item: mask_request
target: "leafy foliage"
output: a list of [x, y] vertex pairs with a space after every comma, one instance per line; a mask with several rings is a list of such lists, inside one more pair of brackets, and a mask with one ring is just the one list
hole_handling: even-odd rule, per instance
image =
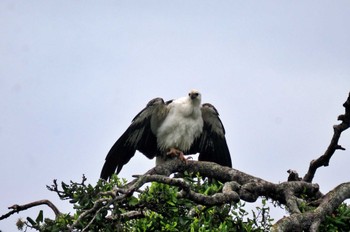
[[[96, 211], [90, 211], [95, 205], [104, 206], [108, 206], [102, 201], [98, 203], [102, 198], [109, 199], [109, 195], [104, 193], [126, 184], [126, 180], [120, 180], [117, 176], [113, 176], [110, 182], [99, 180], [95, 186], [84, 184], [84, 179], [82, 183], [71, 182], [69, 185], [65, 183], [61, 183], [61, 190], [56, 186], [49, 187], [50, 190], [57, 192], [62, 200], [68, 200], [73, 206], [76, 211], [73, 215], [67, 214], [60, 214], [55, 220], [44, 218], [42, 210], [40, 211], [38, 217], [34, 220], [28, 217], [18, 229], [23, 229], [23, 225], [33, 228], [39, 231], [62, 231], [68, 228], [80, 231], [86, 229], [93, 231], [229, 231], [267, 231], [271, 225], [272, 220], [269, 215], [269, 209], [266, 205], [266, 200], [263, 199], [261, 207], [257, 207], [249, 219], [249, 213], [244, 209], [245, 205], [242, 201], [236, 204], [227, 204], [211, 206], [198, 205], [187, 199], [178, 197], [179, 188], [169, 185], [155, 182], [136, 193], [131, 195], [123, 201], [112, 204], [107, 207], [96, 207]], [[190, 185], [199, 192], [207, 195], [211, 195], [216, 193], [222, 189], [223, 184], [217, 181], [211, 180], [210, 182], [198, 176], [194, 178], [187, 176], [183, 178], [192, 184]], [[93, 212], [82, 217], [83, 212], [89, 211]], [[136, 213], [136, 216], [123, 216], [129, 214]], [[74, 224], [74, 228], [70, 227]]]
[[[57, 193], [62, 200], [69, 200], [75, 210], [75, 214], [60, 214], [54, 219], [44, 218], [44, 212], [40, 211], [35, 219], [28, 217], [25, 221], [19, 220], [17, 224], [19, 230], [23, 230], [28, 227], [40, 231], [65, 231], [69, 230], [80, 231], [86, 230], [91, 231], [131, 231], [135, 232], [150, 231], [252, 231], [262, 232], [270, 230], [273, 220], [270, 216], [270, 209], [267, 205], [267, 199], [263, 198], [260, 205], [250, 212], [246, 211], [246, 206], [243, 201], [212, 206], [199, 205], [184, 197], [179, 197], [179, 187], [161, 183], [154, 182], [143, 189], [130, 195], [121, 201], [116, 201], [111, 204], [107, 202], [113, 197], [107, 193], [116, 192], [116, 188], [121, 188], [126, 185], [126, 180], [121, 180], [117, 176], [113, 176], [110, 182], [99, 180], [95, 186], [85, 183], [85, 176], [81, 183], [72, 182], [68, 184], [62, 182], [60, 189], [56, 183], [48, 189]], [[344, 202], [332, 215], [327, 217], [320, 227], [320, 231], [350, 231], [350, 208]], [[204, 180], [199, 176], [185, 175], [184, 179], [198, 192], [207, 195], [212, 195], [222, 190], [223, 184], [214, 180]], [[313, 210], [313, 207], [301, 207], [302, 211]]]
[[332, 215], [328, 216], [325, 217], [327, 218], [323, 222], [320, 227], [320, 231], [350, 231], [350, 208], [347, 204], [343, 203], [342, 203]]

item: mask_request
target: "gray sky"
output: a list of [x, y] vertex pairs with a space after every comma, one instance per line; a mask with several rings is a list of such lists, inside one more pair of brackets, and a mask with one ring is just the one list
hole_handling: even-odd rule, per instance
[[[61, 201], [44, 187], [55, 179], [61, 181], [80, 180], [83, 173], [93, 185], [97, 180], [106, 155], [112, 145], [129, 125], [132, 118], [154, 97], [162, 97], [166, 100], [185, 96], [192, 87], [201, 91], [203, 102], [211, 102], [218, 109], [225, 127], [234, 167], [240, 170], [276, 183], [286, 181], [288, 168], [295, 169], [302, 175], [306, 173], [310, 161], [323, 153], [329, 143], [337, 116], [345, 111], [342, 106], [350, 90], [350, 2], [344, 1], [114, 1], [97, 2], [93, 1], [0, 1], [0, 151], [2, 159], [0, 166], [1, 177], [0, 214], [7, 213], [7, 207], [15, 203], [19, 204], [45, 198], [52, 200], [63, 211], [70, 211], [69, 204]], [[336, 152], [329, 167], [319, 169], [315, 179], [321, 186], [321, 190], [325, 192], [350, 179], [348, 170], [350, 155], [349, 150]], [[129, 162], [119, 175], [131, 179], [131, 174], [141, 174], [154, 166], [154, 160], [149, 160], [139, 153]], [[0, 231], [14, 231], [17, 217], [36, 216], [39, 208], [13, 216], [0, 224]], [[340, 142], [343, 147], [350, 149], [350, 134], [347, 130], [343, 135]]]

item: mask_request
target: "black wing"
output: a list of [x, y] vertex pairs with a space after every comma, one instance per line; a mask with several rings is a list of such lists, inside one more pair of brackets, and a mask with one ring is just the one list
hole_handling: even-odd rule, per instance
[[134, 117], [131, 124], [118, 140], [115, 143], [110, 150], [106, 157], [104, 165], [101, 172], [100, 178], [107, 180], [116, 171], [117, 175], [121, 171], [122, 167], [132, 158], [137, 150], [138, 150], [146, 156], [151, 159], [155, 157], [158, 152], [157, 145], [157, 141], [156, 137], [152, 131], [151, 124], [151, 119], [154, 121], [161, 111], [164, 111], [165, 104], [163, 98], [156, 98], [151, 100], [143, 110]]
[[204, 124], [203, 127], [203, 131], [201, 135], [194, 143], [190, 150], [190, 154], [199, 153], [198, 161], [207, 161], [214, 162], [221, 165], [225, 166], [232, 167], [231, 156], [226, 142], [225, 135], [225, 130], [223, 125], [219, 117], [218, 112], [214, 106], [208, 103], [202, 104], [202, 116]]

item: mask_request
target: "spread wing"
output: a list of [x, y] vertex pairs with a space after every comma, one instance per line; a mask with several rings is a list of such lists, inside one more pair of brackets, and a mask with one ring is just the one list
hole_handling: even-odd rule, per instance
[[156, 98], [151, 100], [143, 110], [134, 117], [131, 124], [118, 140], [115, 143], [107, 154], [104, 165], [102, 169], [100, 177], [106, 180], [116, 171], [117, 175], [121, 171], [122, 167], [132, 158], [137, 150], [138, 150], [150, 159], [154, 158], [158, 152], [157, 145], [157, 140], [154, 132], [153, 132], [160, 123], [159, 121], [164, 119], [166, 111], [166, 105], [162, 98]]
[[190, 154], [199, 153], [198, 161], [207, 161], [214, 162], [221, 165], [225, 166], [232, 167], [231, 156], [226, 142], [225, 135], [225, 130], [223, 125], [219, 117], [218, 112], [214, 106], [208, 103], [202, 104], [202, 116], [204, 124], [203, 127], [203, 131], [201, 135], [194, 143], [190, 150]]

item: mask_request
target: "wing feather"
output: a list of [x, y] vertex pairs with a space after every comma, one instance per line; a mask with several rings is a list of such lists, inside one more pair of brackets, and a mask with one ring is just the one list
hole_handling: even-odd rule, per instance
[[223, 125], [219, 117], [218, 112], [214, 106], [208, 103], [202, 104], [202, 116], [204, 124], [203, 127], [203, 131], [201, 135], [194, 143], [190, 150], [190, 153], [199, 153], [198, 161], [207, 161], [214, 162], [221, 165], [225, 166], [232, 167], [232, 163], [230, 153], [227, 144], [225, 136], [225, 130]]
[[116, 170], [117, 175], [121, 171], [122, 167], [132, 158], [137, 149], [147, 157], [151, 159], [155, 157], [158, 152], [157, 144], [157, 140], [155, 134], [152, 130], [151, 121], [159, 123], [159, 119], [160, 120], [164, 119], [160, 116], [165, 113], [166, 105], [162, 98], [155, 98], [149, 102], [145, 108], [134, 117], [131, 124], [118, 140], [117, 140], [108, 153], [106, 157], [104, 165], [102, 169], [100, 177], [107, 180]]

